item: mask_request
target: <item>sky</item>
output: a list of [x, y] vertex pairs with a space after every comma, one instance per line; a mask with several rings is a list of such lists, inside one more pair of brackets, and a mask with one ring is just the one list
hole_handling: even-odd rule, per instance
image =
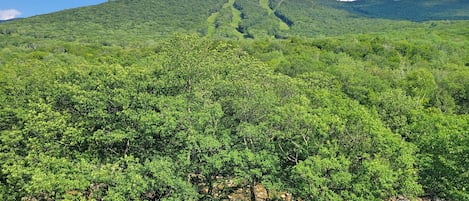
[[42, 14], [44, 14], [72, 8], [80, 7], [84, 6], [95, 5], [106, 2], [108, 0], [0, 0], [0, 20], [7, 20], [17, 18], [24, 18]]

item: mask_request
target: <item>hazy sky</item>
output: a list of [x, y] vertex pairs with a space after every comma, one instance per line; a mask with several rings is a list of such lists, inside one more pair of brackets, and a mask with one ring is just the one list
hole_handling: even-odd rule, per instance
[[0, 20], [4, 20], [16, 18], [23, 18], [43, 14], [54, 12], [66, 9], [98, 4], [108, 1], [106, 0], [0, 0]]

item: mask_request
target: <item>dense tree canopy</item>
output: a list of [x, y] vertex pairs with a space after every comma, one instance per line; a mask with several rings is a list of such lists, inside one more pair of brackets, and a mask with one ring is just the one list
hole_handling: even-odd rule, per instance
[[[460, 200], [469, 200], [469, 59], [468, 21], [415, 23], [354, 18], [351, 27], [366, 21], [362, 27], [375, 31], [389, 30], [398, 25], [407, 25], [398, 30], [363, 34], [367, 29], [339, 34], [335, 28], [324, 32], [327, 21], [318, 20], [315, 29], [307, 29], [309, 16], [300, 12], [292, 12], [299, 6], [333, 9], [319, 2], [291, 1], [207, 1], [193, 8], [187, 0], [178, 12], [192, 8], [191, 13], [171, 14], [183, 17], [177, 20], [155, 22], [139, 18], [139, 13], [130, 13], [134, 24], [119, 22], [114, 10], [146, 6], [148, 12], [157, 7], [169, 8], [174, 5], [169, 1], [131, 1], [127, 0], [5, 23], [0, 28], [0, 200], [289, 200], [384, 200], [400, 196], [412, 199], [421, 196]], [[103, 18], [62, 21], [57, 16], [74, 18], [76, 11], [80, 17], [91, 10], [96, 11]], [[41, 20], [51, 20], [51, 24], [40, 24], [31, 31], [27, 28]], [[153, 35], [148, 23], [156, 23], [162, 28]], [[324, 16], [326, 12], [308, 13], [341, 24]], [[337, 15], [354, 16], [349, 13], [334, 8]], [[182, 33], [161, 37], [165, 31]], [[75, 25], [81, 25], [83, 33], [77, 32]], [[187, 23], [192, 25], [185, 30], [179, 30]]]

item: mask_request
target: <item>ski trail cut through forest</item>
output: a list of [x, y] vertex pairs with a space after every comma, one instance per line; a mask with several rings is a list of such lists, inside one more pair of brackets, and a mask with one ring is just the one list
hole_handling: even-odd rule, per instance
[[266, 10], [267, 10], [269, 16], [270, 15], [271, 15], [275, 12], [270, 8], [269, 4], [269, 0], [259, 0], [259, 4], [261, 7], [262, 8]]
[[240, 23], [242, 19], [241, 14], [242, 16], [242, 12], [239, 10], [234, 6], [235, 0], [231, 0], [229, 1], [233, 3], [229, 4], [231, 5], [232, 17], [233, 15], [232, 19], [231, 26], [234, 30], [234, 31], [238, 37], [239, 38], [243, 38], [244, 36], [244, 34], [239, 31], [238, 28]]
[[216, 31], [217, 27], [216, 23], [218, 16], [219, 18], [221, 14], [220, 12], [229, 8], [230, 8], [232, 17], [231, 20], [230, 24], [230, 28], [232, 28], [234, 35], [235, 35], [239, 38], [243, 38], [244, 34], [238, 31], [239, 24], [242, 20], [241, 15], [241, 11], [234, 7], [235, 0], [230, 0], [224, 4], [221, 9], [217, 12], [212, 13], [208, 18], [207, 21], [208, 24], [207, 37], [211, 37]]
[[259, 0], [259, 5], [263, 8], [267, 10], [269, 16], [273, 14], [274, 14], [277, 19], [278, 17], [279, 23], [279, 29], [282, 30], [289, 30], [291, 25], [285, 21], [284, 20], [285, 17], [280, 17], [282, 16], [278, 14], [276, 10], [284, 1], [285, 0], [280, 1], [276, 7], [274, 8], [272, 8], [269, 4], [269, 0]]
[[218, 10], [217, 12], [212, 13], [207, 19], [208, 26], [207, 31], [207, 36], [210, 37], [212, 36], [215, 31], [216, 28], [215, 23], [216, 19], [219, 15], [220, 14]]
[[285, 0], [281, 0], [275, 7], [270, 7], [274, 12], [279, 8], [284, 1]]
[[215, 27], [215, 20], [219, 14], [217, 11], [216, 13], [212, 13], [208, 18], [207, 21], [208, 25], [207, 32], [207, 36], [210, 37], [212, 36], [216, 28]]

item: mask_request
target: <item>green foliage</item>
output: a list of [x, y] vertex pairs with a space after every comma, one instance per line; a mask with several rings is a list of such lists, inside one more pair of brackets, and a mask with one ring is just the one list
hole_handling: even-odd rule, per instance
[[420, 148], [420, 160], [419, 164], [421, 169], [421, 175], [420, 179], [427, 193], [434, 196], [448, 197], [455, 200], [463, 200], [469, 197], [467, 192], [468, 186], [467, 181], [468, 177], [467, 172], [468, 141], [468, 129], [469, 121], [468, 116], [444, 115], [436, 111], [429, 110], [419, 115], [418, 120], [412, 126], [412, 132], [421, 134], [415, 137], [414, 141]]
[[[348, 197], [344, 190], [350, 187], [352, 180], [352, 175], [347, 171], [350, 167], [350, 162], [343, 157], [325, 158], [321, 158], [317, 156], [313, 156], [299, 163], [295, 168], [295, 173], [299, 175], [295, 178], [301, 182], [299, 193], [301, 192], [302, 197], [314, 200], [340, 200]], [[341, 191], [345, 193], [340, 193]]]
[[417, 69], [410, 72], [406, 75], [406, 77], [404, 83], [404, 87], [409, 95], [410, 95], [416, 98], [421, 104], [425, 104], [429, 101], [429, 97], [433, 95], [437, 87], [436, 83], [432, 74], [428, 70], [424, 69]]
[[411, 1], [396, 1], [374, 0], [370, 0], [365, 2], [355, 2], [351, 4], [332, 2], [326, 2], [329, 4], [358, 14], [376, 18], [396, 19], [416, 21], [435, 20], [459, 20], [468, 19], [469, 15], [465, 12], [469, 7], [468, 2], [461, 0], [451, 1], [453, 0], [443, 0], [435, 1], [437, 0]]
[[[323, 111], [320, 116], [324, 126], [314, 130], [308, 129], [308, 125], [316, 124], [314, 113], [307, 107], [301, 106], [308, 103], [320, 108], [329, 101], [334, 100], [327, 108], [340, 108], [340, 101], [327, 94], [335, 94], [348, 97], [367, 107], [371, 113], [377, 112], [378, 117], [384, 126], [411, 143], [404, 146], [408, 149], [406, 153], [419, 152], [417, 159], [410, 155], [402, 154], [401, 162], [408, 161], [397, 170], [402, 174], [411, 175], [420, 170], [419, 179], [427, 195], [451, 198], [457, 200], [466, 198], [460, 189], [468, 189], [462, 185], [451, 185], [441, 178], [458, 181], [455, 177], [465, 178], [465, 172], [461, 169], [448, 174], [433, 177], [439, 173], [430, 171], [439, 166], [445, 166], [441, 170], [450, 168], [445, 165], [467, 163], [462, 155], [440, 156], [454, 148], [449, 146], [439, 151], [429, 151], [430, 144], [421, 144], [421, 136], [432, 136], [428, 142], [437, 143], [438, 130], [416, 130], [415, 126], [424, 122], [420, 116], [426, 114], [428, 110], [436, 111], [443, 118], [449, 117], [465, 122], [467, 117], [465, 102], [456, 101], [464, 96], [465, 80], [464, 56], [459, 54], [465, 49], [457, 45], [439, 52], [432, 51], [435, 47], [444, 46], [438, 38], [433, 38], [434, 45], [419, 41], [409, 42], [404, 46], [418, 48], [402, 51], [395, 49], [403, 44], [399, 37], [377, 38], [371, 35], [361, 35], [356, 38], [320, 39], [307, 40], [293, 39], [283, 42], [257, 42], [247, 45], [246, 50], [260, 59], [276, 67], [276, 71], [295, 77], [306, 82], [306, 86], [312, 90], [309, 94], [314, 94], [309, 100], [301, 104], [285, 105], [285, 111], [279, 110], [272, 126], [284, 129], [281, 135], [281, 153], [285, 154], [285, 159], [293, 163], [300, 162], [302, 168], [296, 170], [295, 182], [303, 178], [314, 178], [302, 162], [314, 153], [318, 153], [318, 148], [307, 149], [311, 133], [322, 130], [322, 136], [327, 136], [333, 131], [340, 134], [345, 128], [352, 129], [358, 124], [338, 123], [337, 116], [326, 117]], [[349, 194], [342, 195], [329, 187], [331, 180], [324, 181], [328, 193], [319, 196], [316, 188], [307, 186], [322, 184], [319, 182], [307, 183], [308, 179], [296, 188], [305, 190], [298, 193], [313, 199], [334, 199], [339, 195], [343, 199], [360, 199], [369, 200], [383, 195], [382, 189], [389, 189], [388, 184], [394, 181], [406, 186], [402, 188], [400, 193], [409, 195], [413, 192], [420, 192], [418, 185], [414, 179], [402, 180], [406, 178], [415, 178], [415, 176], [397, 178], [387, 164], [392, 164], [378, 157], [377, 161], [366, 161], [360, 169], [363, 174], [356, 180], [352, 180], [355, 188], [349, 189]], [[461, 134], [461, 137], [445, 138], [445, 144], [461, 144], [466, 134]], [[445, 128], [464, 129], [462, 124], [446, 121]], [[364, 144], [349, 144], [351, 150], [357, 151], [365, 148]], [[391, 52], [399, 57], [396, 61], [390, 61], [386, 52]], [[438, 59], [447, 57], [450, 52], [452, 58], [447, 60], [443, 67]], [[335, 139], [343, 139], [347, 142], [351, 141], [349, 136], [336, 135]], [[336, 155], [330, 157], [321, 155], [317, 160], [336, 159]], [[314, 138], [318, 144], [326, 144], [331, 142]], [[392, 196], [394, 190], [387, 190], [384, 197]], [[450, 162], [432, 162], [451, 157]], [[410, 168], [414, 162], [418, 162], [418, 169]], [[337, 109], [352, 114], [352, 109]], [[355, 43], [363, 52], [358, 54]], [[456, 134], [462, 132], [454, 130], [448, 133]], [[391, 62], [389, 66], [378, 61]], [[347, 132], [350, 133], [360, 133], [362, 137], [365, 132]], [[343, 119], [351, 120], [353, 116], [348, 116]], [[362, 117], [367, 112], [358, 112]], [[372, 190], [375, 186], [380, 186], [376, 191]], [[293, 62], [305, 62], [292, 65]], [[286, 108], [298, 108], [293, 111]], [[322, 175], [321, 171], [313, 174]], [[331, 124], [335, 126], [326, 130]], [[454, 169], [463, 168], [456, 165]], [[347, 151], [350, 155], [356, 152]], [[460, 114], [453, 116], [453, 112]], [[457, 79], [452, 78], [458, 74]], [[354, 157], [363, 158], [359, 155]], [[369, 128], [374, 126], [363, 126]], [[371, 44], [372, 48], [367, 47]]]
[[215, 9], [220, 0], [211, 0], [200, 2], [196, 2], [185, 0], [176, 2], [164, 1], [140, 0], [133, 1], [119, 0], [105, 3], [95, 6], [67, 10], [60, 12], [14, 21], [11, 23], [17, 28], [13, 31], [8, 28], [0, 28], [6, 34], [14, 33], [24, 37], [32, 38], [33, 40], [45, 40], [56, 39], [68, 41], [76, 41], [104, 45], [104, 46], [115, 45], [122, 45], [137, 40], [154, 40], [159, 38], [172, 36], [174, 32], [182, 32], [186, 33], [203, 32], [206, 28], [206, 20], [210, 14], [211, 10]]
[[[291, 193], [294, 199], [315, 200], [385, 200], [401, 195], [410, 198], [429, 196], [455, 200], [467, 200], [469, 129], [469, 91], [467, 21], [451, 22], [414, 23], [366, 19], [329, 6], [337, 2], [305, 1], [208, 1], [195, 3], [191, 1], [133, 1], [121, 0], [90, 7], [0, 24], [0, 200], [224, 200], [244, 191], [244, 200], [255, 199], [262, 185], [273, 199], [283, 192]], [[351, 34], [387, 30], [398, 29], [381, 33]], [[174, 32], [193, 33], [181, 34], [165, 39]]]

